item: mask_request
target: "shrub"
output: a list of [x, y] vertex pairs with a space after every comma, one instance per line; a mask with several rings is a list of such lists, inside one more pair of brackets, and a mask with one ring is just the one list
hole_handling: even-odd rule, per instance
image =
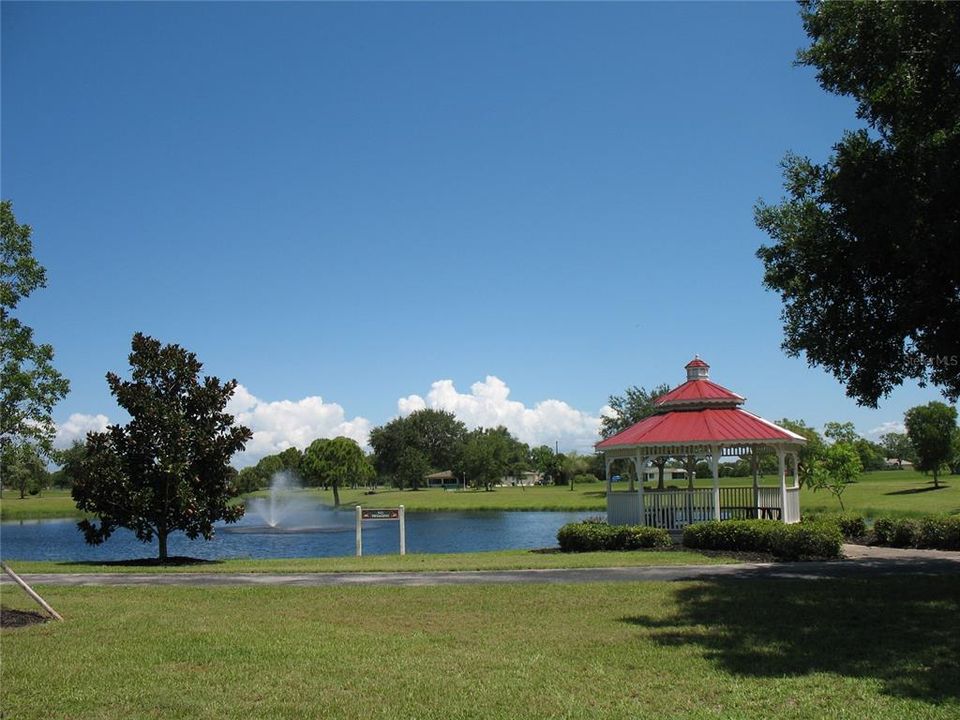
[[873, 530], [875, 537], [877, 543], [883, 545], [889, 545], [893, 536], [894, 520], [891, 518], [882, 517], [876, 519], [873, 526]]
[[[878, 542], [895, 547], [910, 547], [916, 545], [917, 537], [917, 525], [915, 521], [908, 519], [888, 519], [888, 523], [883, 523], [881, 518], [873, 527], [877, 536]], [[881, 539], [881, 533], [877, 533], [877, 523], [879, 523], [883, 526], [882, 535], [883, 539]]]
[[917, 526], [916, 543], [919, 547], [946, 550], [960, 550], [960, 516], [929, 516], [920, 520]]
[[794, 525], [781, 525], [771, 532], [772, 553], [778, 558], [786, 560], [796, 560], [808, 558], [834, 558], [840, 556], [843, 537], [840, 527], [832, 523], [802, 523]]
[[598, 483], [599, 479], [595, 475], [591, 474], [579, 474], [573, 477], [573, 481], [575, 485]]
[[860, 538], [866, 535], [866, 522], [864, 516], [851, 513], [844, 513], [840, 514], [832, 513], [812, 513], [802, 515], [802, 523], [820, 523], [824, 522], [833, 523], [838, 526], [843, 537], [848, 540]]
[[672, 543], [666, 530], [642, 526], [616, 526], [594, 521], [567, 524], [559, 529], [557, 536], [561, 551], [568, 552], [611, 551], [671, 547]]
[[849, 539], [862, 538], [866, 533], [866, 522], [863, 516], [849, 513], [838, 515], [836, 521], [844, 538]]
[[790, 560], [819, 557], [839, 557], [843, 538], [837, 523], [824, 522], [790, 525], [768, 520], [730, 520], [726, 521], [712, 521], [691, 525], [684, 529], [683, 543], [687, 548], [769, 553], [781, 559]]

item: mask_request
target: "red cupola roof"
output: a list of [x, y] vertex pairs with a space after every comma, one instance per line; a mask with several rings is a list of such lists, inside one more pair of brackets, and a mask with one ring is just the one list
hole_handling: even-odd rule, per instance
[[663, 408], [683, 407], [689, 409], [712, 407], [733, 407], [741, 404], [745, 401], [744, 397], [725, 388], [709, 380], [709, 365], [697, 356], [685, 366], [688, 381], [655, 400], [655, 407]]

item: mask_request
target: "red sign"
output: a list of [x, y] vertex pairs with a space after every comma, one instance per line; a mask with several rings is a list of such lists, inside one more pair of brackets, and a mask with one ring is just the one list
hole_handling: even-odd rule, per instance
[[361, 517], [365, 520], [395, 520], [399, 519], [399, 508], [387, 508], [385, 509], [361, 509]]

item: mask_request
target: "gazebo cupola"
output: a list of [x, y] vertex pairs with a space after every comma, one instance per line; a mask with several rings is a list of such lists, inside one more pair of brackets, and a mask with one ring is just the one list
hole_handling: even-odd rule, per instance
[[[596, 449], [604, 454], [607, 467], [607, 493], [608, 521], [614, 524], [642, 524], [662, 526], [674, 531], [699, 520], [738, 517], [768, 517], [790, 522], [799, 522], [799, 491], [796, 474], [796, 450], [806, 442], [803, 437], [743, 409], [746, 398], [712, 381], [709, 376], [710, 365], [697, 356], [685, 366], [687, 381], [654, 400], [655, 414], [596, 444]], [[753, 487], [719, 487], [719, 464], [722, 458], [756, 458], [763, 452], [775, 452], [778, 458], [780, 487], [759, 487], [755, 473]], [[642, 478], [649, 463], [663, 464], [671, 458], [685, 462], [690, 483], [688, 488], [644, 492]], [[610, 480], [610, 465], [617, 460], [631, 460], [635, 466], [640, 487], [614, 492]], [[693, 482], [693, 470], [697, 459], [709, 459], [713, 477], [713, 488], [696, 487]], [[793, 481], [790, 488], [786, 482], [787, 459], [792, 459]]]
[[707, 379], [709, 376], [709, 368], [710, 366], [697, 355], [696, 355], [694, 359], [685, 366], [687, 374], [687, 380]]

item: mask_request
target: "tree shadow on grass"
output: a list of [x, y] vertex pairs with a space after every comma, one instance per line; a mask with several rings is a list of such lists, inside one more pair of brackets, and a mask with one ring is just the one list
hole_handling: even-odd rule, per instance
[[675, 591], [680, 610], [675, 617], [660, 620], [637, 616], [622, 618], [627, 623], [654, 629], [653, 640], [666, 646], [699, 645], [707, 658], [730, 674], [752, 677], [800, 676], [818, 672], [880, 680], [884, 694], [933, 702], [960, 699], [960, 575], [913, 576], [860, 579], [755, 581], [716, 580], [684, 587]]
[[209, 566], [222, 564], [223, 560], [212, 560], [196, 558], [185, 556], [170, 556], [163, 563], [156, 557], [116, 560], [69, 561], [61, 564], [73, 566], [104, 566], [127, 567], [152, 567]]
[[947, 489], [950, 487], [949, 486], [941, 483], [939, 487], [934, 487], [932, 486], [928, 487], [912, 488], [901, 490], [887, 492], [883, 495], [890, 496], [909, 495]]

